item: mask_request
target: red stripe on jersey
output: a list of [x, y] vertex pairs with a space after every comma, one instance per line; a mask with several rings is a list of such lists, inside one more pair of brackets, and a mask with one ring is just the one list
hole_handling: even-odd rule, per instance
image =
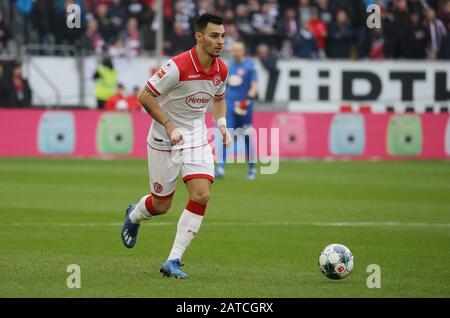
[[221, 94], [215, 95], [214, 98], [215, 101], [219, 101], [223, 99], [225, 94], [225, 92], [224, 92]]
[[147, 86], [156, 96], [160, 96], [160, 94], [156, 88], [154, 88], [154, 87], [148, 80], [147, 85]]
[[203, 204], [192, 200], [189, 200], [188, 205], [187, 203], [186, 210], [187, 210], [192, 213], [195, 214], [202, 216], [204, 216], [206, 209], [206, 205]]
[[160, 79], [166, 75], [166, 73], [162, 68], [157, 72], [154, 74]]

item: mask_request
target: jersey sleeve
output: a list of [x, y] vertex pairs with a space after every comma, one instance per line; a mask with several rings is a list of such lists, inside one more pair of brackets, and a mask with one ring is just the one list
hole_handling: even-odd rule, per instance
[[220, 84], [218, 89], [215, 95], [215, 98], [220, 99], [224, 96], [228, 79], [228, 71], [227, 69], [227, 74], [225, 80]]
[[179, 71], [174, 61], [171, 59], [164, 63], [161, 67], [154, 75], [150, 77], [146, 84], [147, 88], [156, 96], [164, 95], [171, 91], [179, 82]]

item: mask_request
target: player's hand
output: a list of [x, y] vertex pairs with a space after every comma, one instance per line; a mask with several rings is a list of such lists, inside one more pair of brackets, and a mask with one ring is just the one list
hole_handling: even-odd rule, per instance
[[169, 137], [172, 146], [173, 145], [180, 144], [180, 145], [184, 143], [183, 138], [182, 131], [178, 128], [170, 121], [165, 125], [165, 127], [167, 136]]
[[228, 148], [231, 144], [231, 140], [232, 142], [231, 136], [226, 127], [227, 126], [222, 125], [220, 128], [220, 130], [223, 140], [223, 144]]

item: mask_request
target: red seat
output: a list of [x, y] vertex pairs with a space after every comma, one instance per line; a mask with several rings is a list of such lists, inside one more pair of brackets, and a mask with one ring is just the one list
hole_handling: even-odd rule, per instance
[[372, 108], [371, 105], [363, 104], [359, 106], [359, 112], [362, 113], [370, 113], [372, 112]]
[[346, 113], [353, 112], [352, 107], [352, 105], [350, 104], [342, 104], [340, 107], [340, 112]]

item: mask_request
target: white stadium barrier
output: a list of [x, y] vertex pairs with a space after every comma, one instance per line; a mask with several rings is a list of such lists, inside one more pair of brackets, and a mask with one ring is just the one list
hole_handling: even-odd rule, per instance
[[[413, 107], [416, 112], [423, 112], [427, 106], [438, 108], [443, 105], [448, 106], [450, 99], [450, 62], [412, 61], [328, 61], [290, 60], [278, 62], [278, 74], [269, 74], [259, 62], [256, 62], [260, 88], [259, 100], [275, 104], [287, 103], [291, 111], [324, 112], [337, 112], [342, 104], [349, 104], [355, 108], [362, 104], [372, 105], [372, 112], [384, 112], [387, 106], [391, 106], [397, 111], [402, 112], [408, 107]], [[24, 69], [34, 93], [33, 104], [37, 106], [45, 105], [72, 106], [77, 105], [95, 108], [94, 84], [93, 75], [97, 66], [97, 59], [93, 57], [84, 58], [81, 62], [75, 58], [67, 57], [32, 57], [25, 62]], [[127, 91], [131, 92], [134, 86], [142, 87], [154, 69], [158, 67], [156, 59], [148, 57], [130, 59], [114, 59], [113, 63], [118, 72], [119, 82], [125, 85]], [[269, 85], [269, 77], [272, 76], [273, 85]]]

